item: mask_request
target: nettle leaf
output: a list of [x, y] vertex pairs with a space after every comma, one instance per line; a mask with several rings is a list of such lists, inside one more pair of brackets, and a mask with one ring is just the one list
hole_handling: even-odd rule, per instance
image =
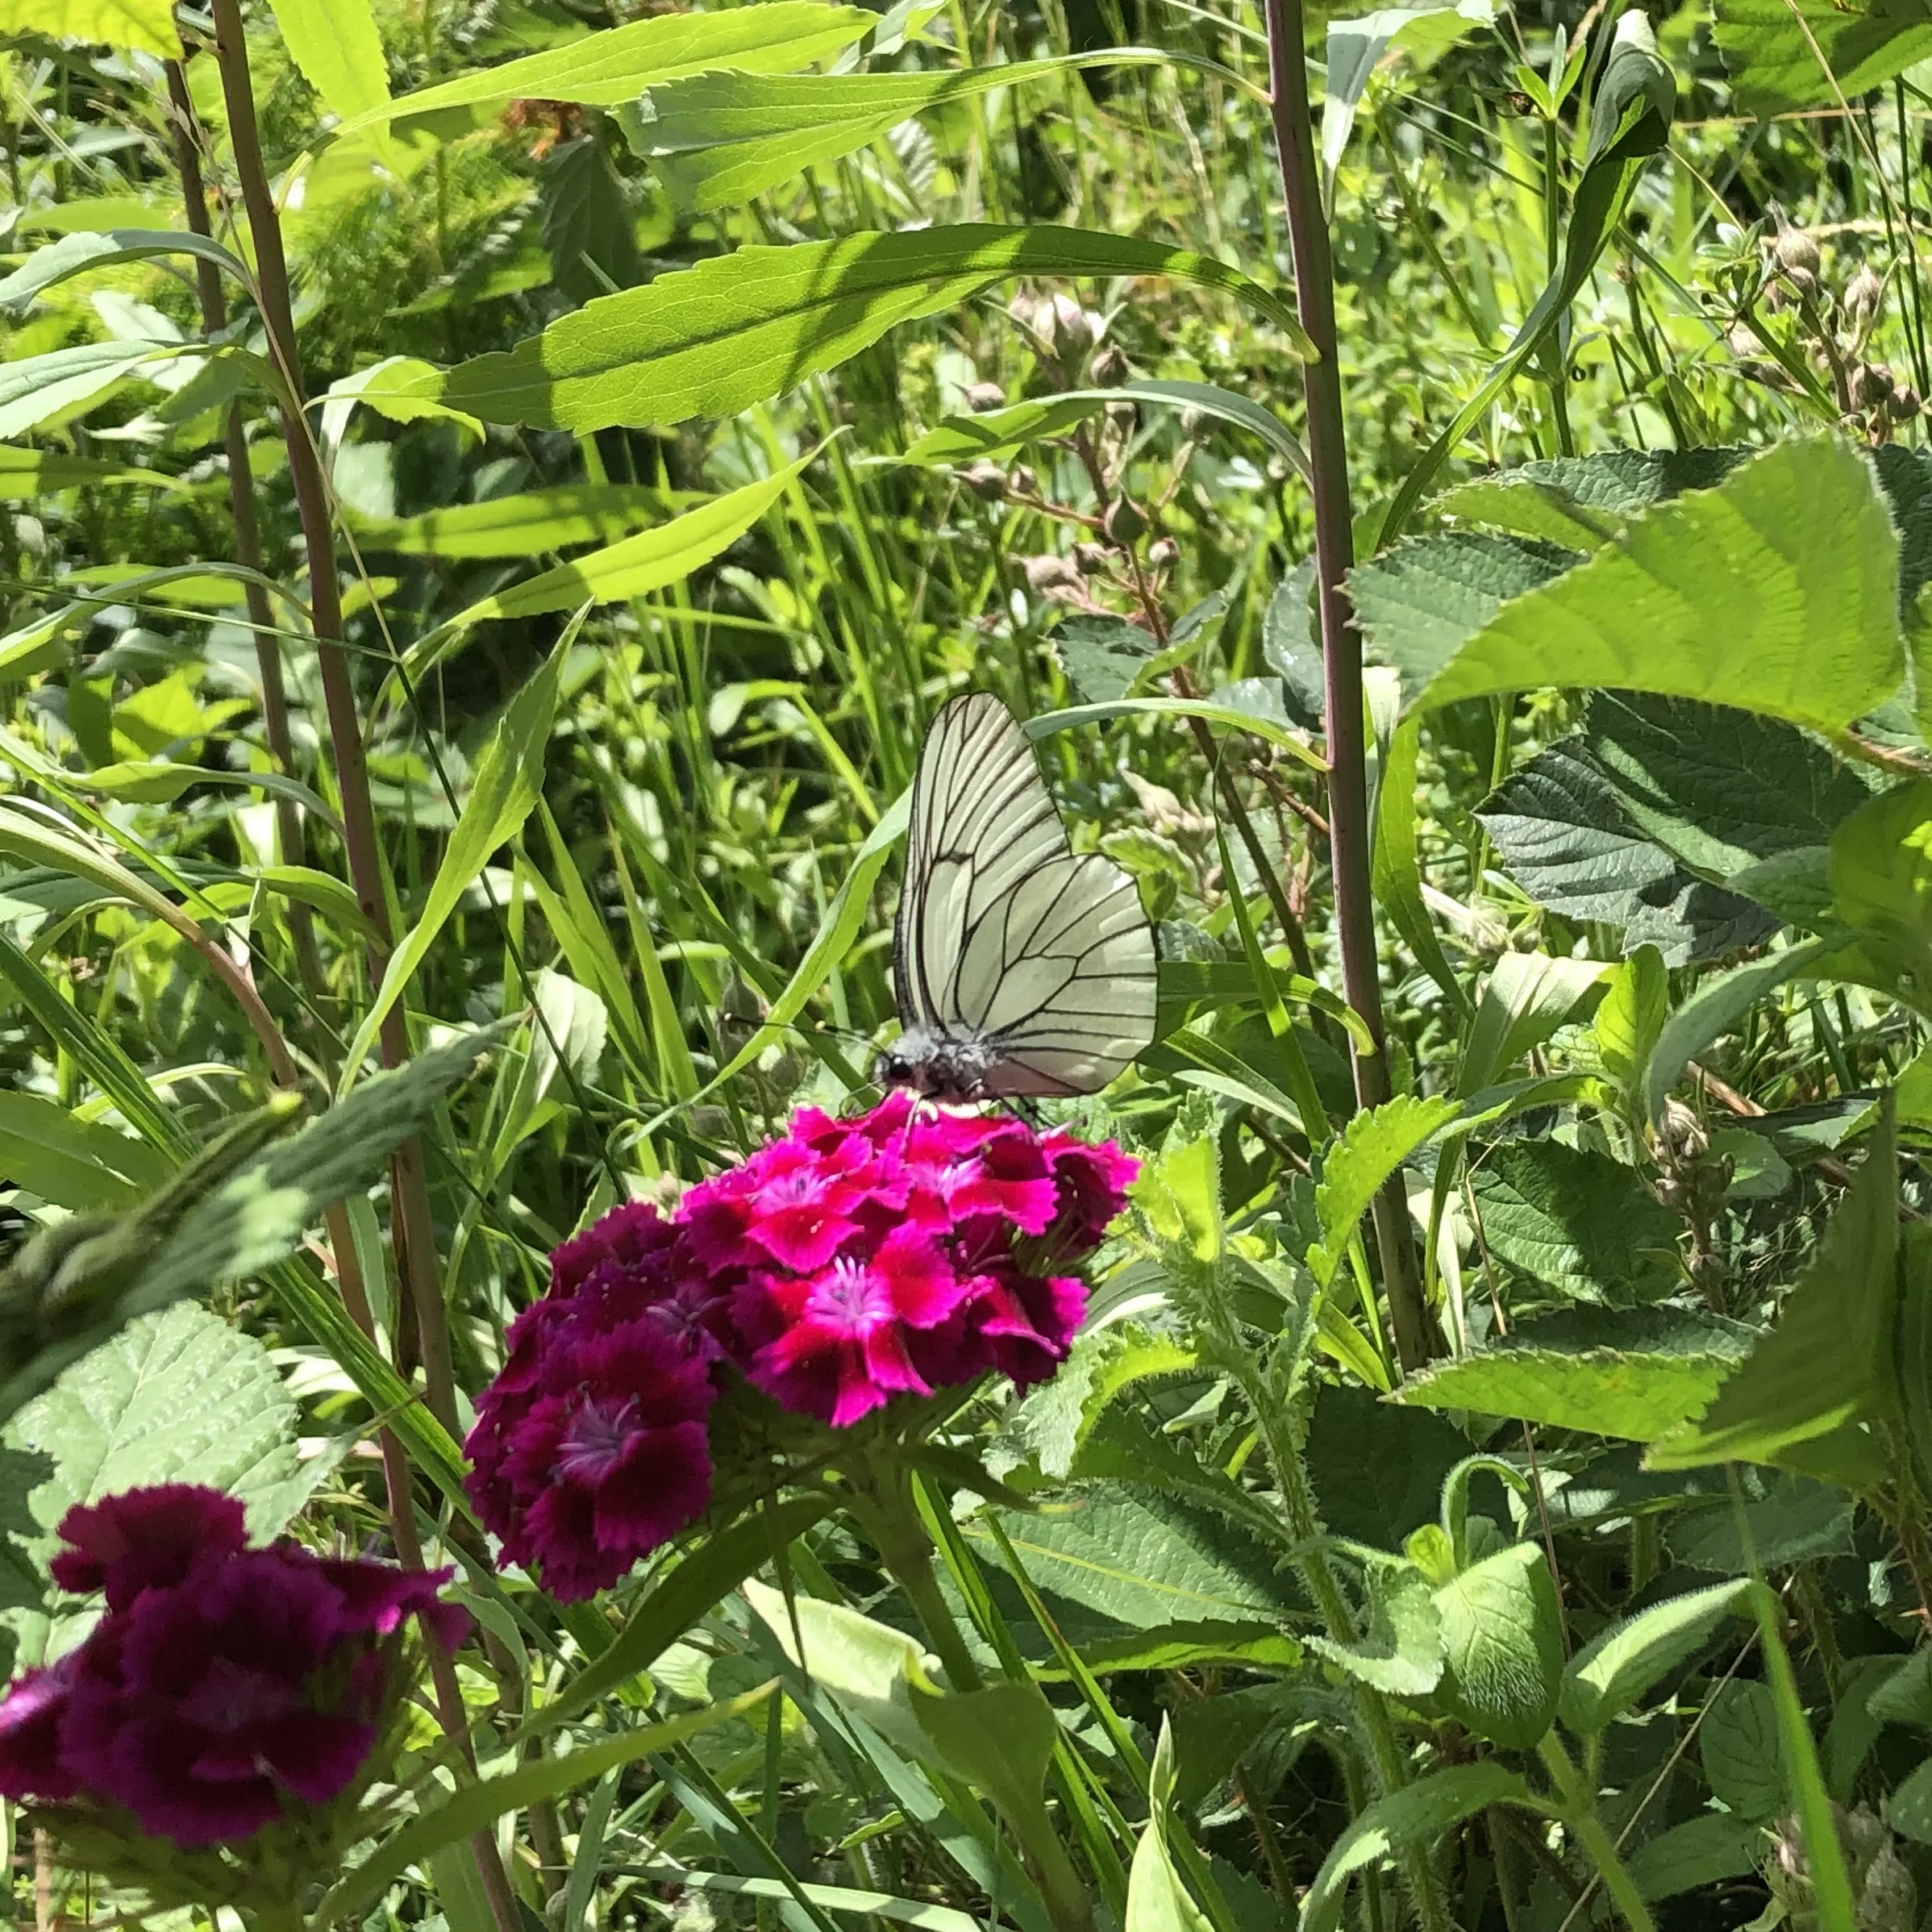
[[1675, 1263], [1683, 1223], [1657, 1200], [1633, 1171], [1604, 1155], [1548, 1142], [1518, 1140], [1500, 1143], [1470, 1168], [1485, 1247], [1491, 1254], [1565, 1295], [1583, 1300], [1649, 1300], [1668, 1292], [1681, 1278]]
[[1746, 1820], [1723, 1814], [1706, 1814], [1667, 1829], [1635, 1848], [1626, 1861], [1633, 1883], [1646, 1900], [1666, 1900], [1723, 1879], [1755, 1875], [1767, 1840], [1762, 1829]]
[[1619, 1310], [1576, 1308], [1517, 1325], [1506, 1338], [1429, 1367], [1404, 1382], [1391, 1400], [1435, 1409], [1459, 1409], [1649, 1442], [1707, 1404], [1725, 1377], [1748, 1354], [1758, 1331], [1718, 1317], [1666, 1307]]
[[1774, 1702], [1770, 1687], [1756, 1680], [1737, 1678], [1721, 1685], [1706, 1706], [1699, 1729], [1699, 1746], [1706, 1777], [1712, 1792], [1731, 1812], [1748, 1820], [1765, 1823], [1788, 1807], [1789, 1801]]
[[1565, 1672], [1558, 1712], [1567, 1727], [1584, 1737], [1598, 1734], [1655, 1685], [1697, 1655], [1730, 1618], [1751, 1614], [1749, 1580], [1717, 1586], [1669, 1599], [1603, 1630], [1573, 1657]]
[[1789, 441], [1740, 466], [1715, 488], [1688, 494], [1633, 516], [1622, 534], [1574, 568], [1503, 605], [1463, 637], [1426, 605], [1406, 622], [1364, 622], [1379, 657], [1398, 668], [1410, 700], [1434, 707], [1469, 697], [1555, 685], [1629, 689], [1734, 706], [1828, 731], [1841, 728], [1885, 701], [1900, 685], [1905, 661], [1898, 614], [1898, 546], [1885, 502], [1866, 455], [1835, 438]]
[[1668, 1541], [1671, 1553], [1685, 1567], [1736, 1577], [1748, 1574], [1754, 1561], [1765, 1571], [1803, 1561], [1851, 1554], [1857, 1506], [1854, 1498], [1834, 1484], [1784, 1473], [1767, 1482], [1761, 1472], [1747, 1466], [1737, 1474], [1747, 1498], [1741, 1509], [1734, 1498], [1675, 1512], [1669, 1524]]
[[1308, 1265], [1325, 1288], [1343, 1261], [1350, 1237], [1377, 1194], [1405, 1160], [1454, 1117], [1459, 1109], [1447, 1097], [1404, 1096], [1355, 1114], [1325, 1152], [1315, 1200], [1323, 1238], [1308, 1251]]
[[1882, 5], [1854, 5], [1836, 0], [1719, 0], [1715, 9], [1715, 35], [1740, 109], [1761, 118], [1856, 97], [1932, 56], [1932, 20]]
[[1647, 1462], [1654, 1469], [1683, 1469], [1728, 1460], [1791, 1464], [1792, 1451], [1804, 1451], [1797, 1466], [1865, 1489], [1884, 1480], [1883, 1458], [1860, 1426], [1888, 1417], [1897, 1408], [1896, 1371], [1892, 1359], [1899, 1234], [1895, 1128], [1888, 1100], [1863, 1165], [1832, 1217], [1805, 1272], [1786, 1300], [1776, 1327], [1759, 1340], [1747, 1360], [1728, 1377], [1699, 1418], [1651, 1447]]
[[635, 285], [642, 275], [642, 263], [635, 242], [635, 212], [601, 140], [594, 133], [559, 144], [538, 164], [539, 228], [543, 246], [552, 263], [554, 285], [572, 303], [580, 305], [610, 291]]
[[1124, 697], [1164, 654], [1164, 647], [1152, 632], [1121, 617], [1078, 614], [1063, 620], [1051, 634], [1054, 648], [1069, 681], [1081, 699], [1089, 703], [1105, 703]]
[[1570, 548], [1593, 551], [1625, 528], [1629, 516], [1689, 490], [1712, 488], [1750, 453], [1740, 448], [1671, 451], [1606, 451], [1586, 457], [1537, 460], [1465, 482], [1435, 499], [1430, 508], [1440, 515]]
[[495, 423], [588, 432], [604, 428], [665, 426], [700, 416], [728, 416], [784, 392], [866, 348], [897, 322], [955, 309], [986, 288], [1018, 276], [1168, 276], [1222, 290], [1247, 302], [1300, 346], [1306, 340], [1291, 308], [1242, 272], [1211, 258], [1134, 237], [1057, 227], [1016, 228], [966, 224], [773, 247], [752, 245], [586, 304], [509, 351], [493, 352], [431, 376], [401, 371], [382, 392], [461, 411]]
[[[251, 1530], [258, 1536], [282, 1527], [260, 1521], [260, 1513], [297, 1471], [297, 1407], [263, 1345], [198, 1306], [183, 1303], [134, 1323], [67, 1371], [6, 1425], [8, 1447], [47, 1458], [51, 1470], [27, 1499], [38, 1533], [30, 1553], [42, 1569], [57, 1543], [53, 1532], [69, 1507], [146, 1484], [201, 1483], [238, 1497], [251, 1507]], [[37, 1662], [50, 1638], [45, 1621], [23, 1626], [23, 1654]]]
[[1546, 1733], [1555, 1717], [1564, 1668], [1561, 1610], [1543, 1551], [1534, 1544], [1520, 1543], [1495, 1552], [1438, 1588], [1434, 1594], [1446, 1667], [1435, 1695], [1448, 1709], [1478, 1734], [1506, 1747], [1529, 1749]]
[[[1380, 1404], [1369, 1390], [1340, 1383], [1320, 1387], [1303, 1453], [1323, 1519], [1334, 1534], [1381, 1549], [1398, 1549], [1411, 1531], [1435, 1518], [1444, 1478], [1469, 1454], [1469, 1441], [1455, 1427], [1424, 1409], [1393, 1409]], [[1364, 1454], [1364, 1444], [1373, 1441], [1374, 1454]]]

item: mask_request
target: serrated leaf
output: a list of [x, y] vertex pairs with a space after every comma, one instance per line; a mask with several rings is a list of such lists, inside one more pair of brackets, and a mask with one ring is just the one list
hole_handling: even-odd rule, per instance
[[1647, 1900], [1661, 1900], [1727, 1878], [1749, 1877], [1756, 1873], [1760, 1854], [1767, 1841], [1764, 1832], [1746, 1820], [1720, 1814], [1706, 1814], [1669, 1829], [1636, 1847], [1626, 1860], [1630, 1876], [1641, 1895]]
[[1446, 1666], [1437, 1697], [1469, 1727], [1494, 1743], [1512, 1749], [1531, 1749], [1546, 1733], [1555, 1715], [1564, 1665], [1561, 1610], [1543, 1551], [1536, 1545], [1518, 1543], [1488, 1556], [1438, 1588], [1434, 1593]]
[[1324, 1288], [1342, 1264], [1353, 1230], [1380, 1189], [1405, 1160], [1457, 1115], [1456, 1103], [1444, 1097], [1403, 1096], [1355, 1115], [1325, 1151], [1315, 1201], [1323, 1238], [1308, 1251], [1308, 1266]]
[[1672, 1555], [1687, 1567], [1737, 1577], [1749, 1573], [1753, 1561], [1766, 1572], [1804, 1561], [1852, 1554], [1856, 1506], [1854, 1498], [1835, 1485], [1783, 1473], [1767, 1484], [1755, 1469], [1739, 1474], [1746, 1497], [1741, 1507], [1735, 1498], [1675, 1512], [1669, 1524], [1668, 1541]]
[[[1854, 1183], [1840, 1201], [1800, 1281], [1787, 1297], [1776, 1325], [1729, 1378], [1697, 1420], [1651, 1447], [1647, 1464], [1658, 1469], [1692, 1467], [1723, 1460], [1779, 1462], [1791, 1448], [1891, 1415], [1897, 1401], [1892, 1361], [1898, 1231], [1895, 1128], [1887, 1104]], [[1881, 1479], [1883, 1465], [1873, 1447], [1863, 1471], [1872, 1480]]]
[[1761, 118], [1856, 98], [1932, 55], [1932, 21], [1912, 11], [1845, 4], [1845, 0], [1719, 0], [1715, 9], [1715, 35], [1740, 111]]
[[1371, 631], [1379, 656], [1401, 671], [1405, 693], [1432, 707], [1476, 696], [1555, 685], [1630, 689], [1734, 706], [1828, 731], [1842, 728], [1889, 697], [1900, 685], [1905, 660], [1897, 611], [1898, 546], [1884, 500], [1863, 454], [1832, 438], [1786, 441], [1740, 466], [1715, 488], [1688, 494], [1633, 517], [1622, 536], [1564, 574], [1498, 608], [1466, 640], [1454, 640], [1436, 616]]
[[[1436, 1516], [1444, 1478], [1469, 1453], [1469, 1441], [1452, 1426], [1424, 1409], [1390, 1408], [1367, 1390], [1338, 1383], [1319, 1389], [1304, 1449], [1306, 1463], [1324, 1523], [1337, 1536], [1386, 1550], [1399, 1549], [1410, 1532]], [[1374, 1454], [1363, 1454], [1363, 1443], [1373, 1441]]]
[[275, 20], [291, 58], [330, 111], [344, 122], [381, 109], [389, 100], [386, 60], [369, 0], [272, 0]]
[[1658, 1682], [1697, 1655], [1730, 1618], [1749, 1614], [1751, 1583], [1748, 1580], [1722, 1584], [1668, 1599], [1604, 1629], [1574, 1656], [1565, 1672], [1558, 1713], [1568, 1728], [1584, 1737], [1598, 1734]]
[[600, 139], [592, 133], [561, 143], [542, 159], [538, 172], [538, 224], [542, 244], [552, 263], [553, 284], [573, 304], [578, 304], [638, 282], [643, 270], [635, 241], [635, 217], [623, 186]]
[[1291, 309], [1241, 271], [1208, 257], [1133, 237], [1058, 227], [1010, 228], [973, 224], [845, 237], [781, 248], [752, 245], [587, 304], [510, 350], [485, 355], [432, 377], [405, 374], [386, 387], [408, 400], [432, 401], [497, 423], [571, 430], [669, 426], [698, 416], [727, 416], [792, 388], [868, 346], [897, 322], [952, 309], [996, 282], [1023, 275], [1165, 275], [1220, 289], [1248, 302], [1297, 343], [1304, 340]]
[[1713, 1694], [1699, 1727], [1699, 1746], [1706, 1777], [1713, 1794], [1733, 1813], [1747, 1820], [1764, 1823], [1788, 1807], [1788, 1783], [1783, 1767], [1777, 1715], [1771, 1690], [1755, 1679], [1734, 1678]]
[[174, 24], [172, 0], [0, 0], [0, 34], [33, 33], [53, 38], [137, 51], [180, 60], [183, 50]]
[[1712, 488], [1750, 453], [1734, 448], [1679, 451], [1604, 450], [1587, 457], [1537, 460], [1467, 481], [1436, 497], [1431, 507], [1438, 514], [1568, 548], [1594, 549], [1622, 531], [1629, 515], [1687, 490]]
[[1669, 1291], [1680, 1278], [1675, 1263], [1682, 1225], [1680, 1217], [1661, 1205], [1632, 1170], [1601, 1154], [1548, 1142], [1518, 1140], [1500, 1143], [1472, 1166], [1470, 1177], [1487, 1252], [1566, 1296], [1586, 1300], [1653, 1298]]
[[1725, 1377], [1748, 1354], [1757, 1333], [1743, 1324], [1673, 1309], [1611, 1310], [1577, 1308], [1517, 1325], [1506, 1338], [1429, 1367], [1404, 1382], [1392, 1399], [1427, 1407], [1460, 1409], [1647, 1442], [1652, 1441], [1708, 1403]]
[[[66, 1370], [51, 1386], [17, 1412], [5, 1429], [9, 1445], [48, 1457], [52, 1472], [28, 1499], [40, 1535], [32, 1553], [42, 1565], [56, 1545], [54, 1531], [69, 1508], [137, 1486], [169, 1482], [202, 1483], [251, 1502], [283, 1484], [297, 1469], [297, 1406], [263, 1344], [198, 1307], [183, 1303], [138, 1321]], [[47, 1641], [45, 1630], [26, 1632], [28, 1651]]]
[[1358, 1641], [1348, 1644], [1324, 1635], [1312, 1635], [1305, 1640], [1310, 1651], [1343, 1669], [1351, 1677], [1386, 1695], [1412, 1698], [1433, 1690], [1442, 1678], [1445, 1665], [1444, 1630], [1428, 1581], [1414, 1566], [1404, 1563], [1371, 1568], [1367, 1578], [1367, 1629]]
[[1112, 616], [1078, 615], [1064, 619], [1051, 635], [1054, 649], [1068, 678], [1082, 700], [1103, 703], [1124, 697], [1166, 653], [1160, 641], [1141, 626]]

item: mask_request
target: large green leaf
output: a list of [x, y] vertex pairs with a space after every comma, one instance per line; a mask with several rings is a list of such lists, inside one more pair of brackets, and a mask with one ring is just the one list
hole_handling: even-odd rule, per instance
[[366, 114], [379, 114], [389, 99], [386, 66], [383, 45], [368, 0], [272, 0], [275, 20], [288, 54], [329, 110], [345, 122]]
[[0, 437], [14, 437], [99, 395], [146, 364], [180, 355], [178, 343], [107, 340], [88, 343], [0, 364]]
[[1701, 1408], [1749, 1350], [1756, 1332], [1737, 1323], [1669, 1309], [1617, 1310], [1575, 1309], [1516, 1326], [1506, 1338], [1429, 1367], [1403, 1382], [1392, 1400], [1441, 1409], [1460, 1409], [1650, 1442]]
[[1414, 1566], [1404, 1562], [1371, 1568], [1367, 1580], [1366, 1629], [1349, 1642], [1315, 1634], [1306, 1638], [1309, 1649], [1359, 1681], [1386, 1695], [1411, 1698], [1432, 1691], [1442, 1680], [1446, 1660], [1441, 1617], [1429, 1581]]
[[1493, 1742], [1513, 1749], [1531, 1749], [1547, 1731], [1555, 1714], [1564, 1665], [1561, 1612], [1543, 1550], [1534, 1543], [1519, 1543], [1498, 1551], [1439, 1586], [1434, 1595], [1446, 1667], [1436, 1695], [1467, 1727]]
[[1749, 452], [1730, 449], [1647, 451], [1606, 450], [1587, 457], [1539, 459], [1472, 479], [1438, 497], [1430, 507], [1438, 514], [1573, 549], [1594, 550], [1622, 531], [1630, 515], [1684, 491], [1714, 486]]
[[1586, 1300], [1653, 1298], [1666, 1292], [1681, 1278], [1675, 1264], [1682, 1223], [1648, 1191], [1633, 1171], [1602, 1154], [1551, 1143], [1518, 1140], [1500, 1143], [1472, 1166], [1471, 1177], [1487, 1252], [1567, 1297]]
[[[183, 1303], [143, 1318], [76, 1363], [11, 1420], [5, 1435], [8, 1445], [48, 1457], [51, 1470], [29, 1497], [29, 1508], [42, 1533], [31, 1549], [42, 1565], [56, 1546], [55, 1528], [69, 1507], [138, 1486], [169, 1482], [199, 1483], [237, 1495], [257, 1515], [296, 1472], [297, 1408], [263, 1345], [198, 1306]], [[23, 1654], [35, 1661], [50, 1633], [44, 1623], [23, 1626]], [[281, 1527], [255, 1522], [257, 1533]]]
[[680, 509], [697, 507], [700, 500], [644, 485], [565, 484], [397, 518], [351, 517], [353, 528], [363, 551], [460, 559], [528, 558], [589, 543], [610, 544]]
[[1325, 1287], [1342, 1264], [1354, 1229], [1383, 1185], [1409, 1155], [1420, 1148], [1457, 1114], [1456, 1103], [1444, 1097], [1404, 1096], [1356, 1114], [1325, 1151], [1315, 1201], [1322, 1238], [1308, 1251], [1308, 1263], [1320, 1284]]
[[381, 985], [368, 1007], [343, 1063], [345, 1086], [356, 1078], [387, 1015], [431, 950], [443, 927], [494, 854], [518, 832], [541, 795], [544, 766], [562, 667], [577, 627], [572, 624], [537, 673], [513, 697], [476, 762], [472, 787], [425, 899], [386, 968]]
[[572, 40], [555, 48], [494, 66], [473, 67], [451, 80], [377, 105], [346, 125], [345, 133], [383, 119], [417, 119], [457, 109], [491, 109], [515, 99], [548, 100], [613, 107], [634, 100], [643, 90], [684, 75], [727, 66], [753, 72], [783, 72], [839, 52], [876, 25], [877, 16], [862, 8], [822, 5], [817, 0], [766, 0], [755, 7], [657, 15]]
[[1932, 56], [1932, 18], [1918, 5], [1849, 4], [1849, 0], [1716, 0], [1715, 36], [1731, 80], [1734, 99], [1743, 112], [1765, 118], [1813, 106], [1829, 106], [1856, 98]]
[[0, 35], [27, 33], [180, 58], [183, 50], [174, 24], [172, 0], [0, 0]]
[[1380, 654], [1400, 669], [1406, 692], [1431, 706], [1481, 695], [1555, 685], [1630, 689], [1735, 706], [1826, 731], [1839, 730], [1888, 699], [1900, 683], [1904, 660], [1897, 611], [1898, 546], [1886, 504], [1865, 454], [1835, 438], [1786, 441], [1739, 467], [1715, 488], [1686, 494], [1632, 518], [1620, 538], [1550, 583], [1505, 604], [1458, 645], [1438, 620], [1371, 630]]
[[73, 487], [145, 486], [178, 491], [184, 487], [178, 479], [157, 471], [103, 459], [71, 456], [61, 452], [0, 445], [0, 498], [31, 498]]
[[1897, 1407], [1894, 1324], [1897, 1291], [1898, 1192], [1893, 1112], [1888, 1102], [1854, 1185], [1840, 1202], [1800, 1281], [1786, 1298], [1777, 1324], [1729, 1378], [1697, 1420], [1651, 1447], [1647, 1462], [1654, 1468], [1686, 1468], [1728, 1460], [1779, 1462], [1792, 1447], [1832, 1437], [1835, 1455], [1844, 1443], [1847, 1478], [1871, 1483], [1884, 1472], [1875, 1448], [1855, 1427], [1888, 1417]]
[[211, 238], [187, 230], [123, 230], [102, 233], [75, 232], [33, 251], [18, 269], [0, 280], [0, 304], [21, 306], [41, 291], [90, 269], [177, 254], [188, 254], [211, 263], [243, 285], [248, 278], [245, 264]]
[[408, 400], [432, 401], [499, 423], [573, 431], [669, 425], [697, 416], [728, 416], [786, 391], [864, 349], [898, 321], [952, 310], [998, 281], [1019, 276], [1170, 276], [1221, 290], [1242, 298], [1297, 344], [1306, 342], [1291, 309], [1241, 271], [1209, 257], [1134, 237], [1069, 229], [961, 225], [773, 247], [753, 245], [588, 304], [518, 346], [429, 376], [401, 371], [386, 389]]

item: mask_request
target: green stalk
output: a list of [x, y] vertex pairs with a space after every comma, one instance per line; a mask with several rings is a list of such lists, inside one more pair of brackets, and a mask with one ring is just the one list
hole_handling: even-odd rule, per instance
[[[1324, 737], [1329, 762], [1328, 822], [1344, 994], [1365, 1022], [1376, 1051], [1351, 1050], [1357, 1102], [1367, 1109], [1391, 1097], [1371, 883], [1371, 834], [1366, 779], [1361, 645], [1344, 580], [1352, 561], [1352, 516], [1331, 257], [1308, 94], [1301, 0], [1265, 0], [1272, 93], [1272, 112], [1291, 238], [1299, 318], [1319, 358], [1303, 365], [1306, 440], [1312, 469], [1317, 580], [1325, 674]], [[1373, 1222], [1399, 1360], [1412, 1373], [1443, 1347], [1425, 1300], [1406, 1198], [1399, 1177], [1391, 1177], [1373, 1203]]]
[[1537, 1748], [1563, 1803], [1564, 1822], [1595, 1864], [1606, 1888], [1632, 1932], [1656, 1932], [1655, 1924], [1595, 1807], [1594, 1793], [1588, 1788], [1580, 1771], [1552, 1730], [1546, 1734]]

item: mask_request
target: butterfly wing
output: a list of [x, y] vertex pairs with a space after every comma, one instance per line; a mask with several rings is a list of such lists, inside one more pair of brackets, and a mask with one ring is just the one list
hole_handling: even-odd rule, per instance
[[978, 693], [952, 700], [940, 713], [928, 737], [914, 788], [908, 869], [895, 936], [895, 969], [903, 1023], [943, 1040], [981, 1043], [996, 1056], [981, 1085], [992, 1096], [1062, 1095], [1098, 1091], [1123, 1070], [1152, 1039], [1157, 987], [1154, 940], [1131, 877], [1104, 856], [1074, 856], [1028, 740], [998, 698]]
[[915, 777], [909, 830], [908, 860], [895, 931], [895, 982], [902, 1024], [949, 1034], [959, 1031], [956, 976], [968, 938], [991, 907], [1037, 868], [1068, 854], [1067, 837], [1027, 739], [1000, 700], [989, 694], [976, 692], [952, 699], [941, 709], [928, 732]]

